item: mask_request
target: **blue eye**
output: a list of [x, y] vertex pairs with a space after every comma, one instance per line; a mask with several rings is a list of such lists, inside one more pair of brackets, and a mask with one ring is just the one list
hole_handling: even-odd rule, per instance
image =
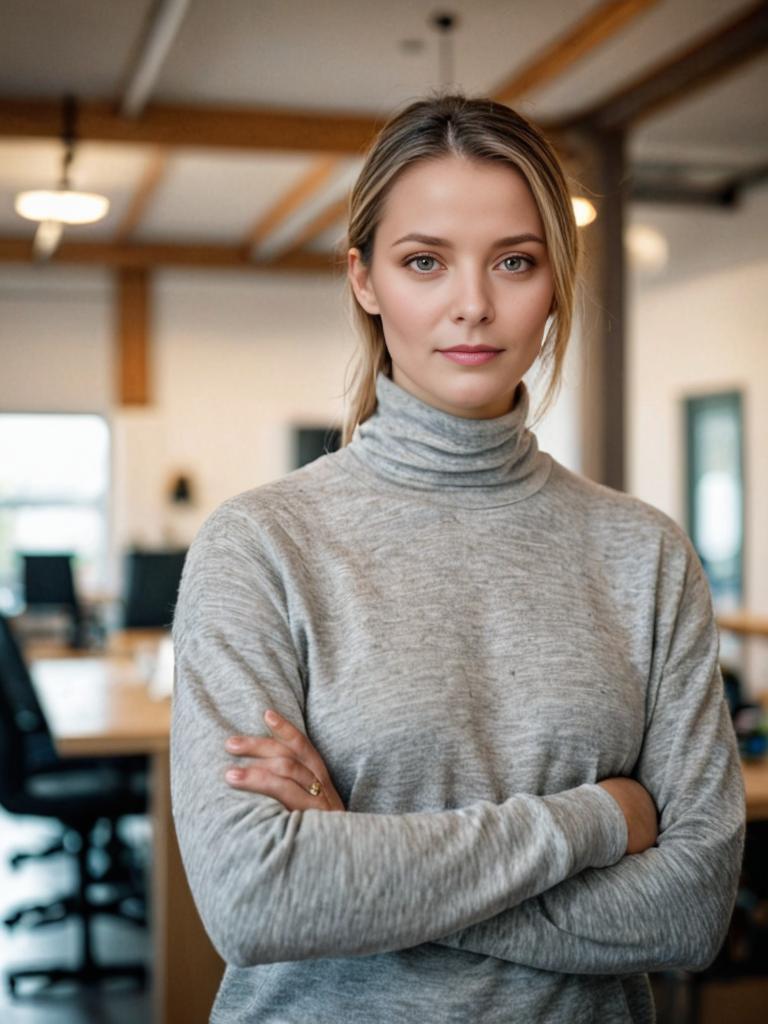
[[[533, 260], [528, 257], [518, 255], [507, 257], [502, 260], [502, 264], [508, 264], [511, 262], [515, 262], [524, 264], [523, 266], [518, 268], [517, 272], [528, 269], [533, 265]], [[506, 269], [515, 271], [515, 268], [508, 267]]]
[[[435, 257], [424, 254], [411, 257], [407, 262], [405, 266], [413, 266], [417, 273], [427, 273], [433, 270], [437, 261]], [[425, 262], [432, 265], [424, 267]]]

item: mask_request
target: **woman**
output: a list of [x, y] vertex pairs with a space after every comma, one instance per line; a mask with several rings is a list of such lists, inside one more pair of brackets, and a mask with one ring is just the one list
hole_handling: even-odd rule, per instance
[[547, 400], [556, 393], [570, 328], [578, 239], [566, 183], [551, 148], [527, 121], [497, 103], [452, 96], [412, 104], [383, 128], [350, 198], [348, 276], [362, 330], [363, 348], [342, 450], [224, 503], [205, 524], [188, 555], [175, 622], [177, 672], [172, 739], [173, 811], [190, 885], [206, 928], [228, 966], [211, 1018], [220, 1023], [651, 1021], [654, 1009], [645, 971], [673, 966], [703, 968], [717, 953], [732, 910], [742, 846], [744, 810], [741, 775], [718, 667], [718, 643], [706, 580], [688, 538], [668, 517], [640, 501], [574, 475], [542, 452], [528, 428], [529, 394], [522, 378], [538, 357], [550, 373]]

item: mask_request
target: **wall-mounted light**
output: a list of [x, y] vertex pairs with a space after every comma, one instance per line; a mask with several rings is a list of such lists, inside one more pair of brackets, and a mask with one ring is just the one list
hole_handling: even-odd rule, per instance
[[194, 490], [191, 478], [188, 474], [180, 473], [172, 478], [169, 490], [169, 496], [171, 503], [178, 505], [190, 505], [194, 503]]

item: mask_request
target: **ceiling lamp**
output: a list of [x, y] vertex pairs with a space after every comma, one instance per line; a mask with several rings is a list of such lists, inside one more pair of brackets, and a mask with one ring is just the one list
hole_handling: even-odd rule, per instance
[[15, 211], [21, 216], [34, 221], [57, 221], [63, 224], [83, 224], [96, 222], [105, 216], [109, 207], [109, 200], [100, 194], [73, 191], [65, 182], [58, 190], [35, 190], [18, 193], [15, 200]]
[[593, 204], [585, 198], [580, 196], [576, 196], [571, 199], [576, 222], [578, 227], [583, 227], [591, 223], [596, 219], [597, 213]]
[[96, 222], [106, 216], [109, 208], [109, 199], [96, 193], [75, 191], [70, 185], [69, 170], [74, 157], [75, 138], [76, 102], [71, 96], [64, 100], [62, 140], [64, 144], [61, 179], [57, 188], [49, 190], [31, 190], [18, 193], [15, 199], [15, 210], [21, 217], [38, 222], [39, 226], [35, 234], [34, 251], [38, 257], [47, 258], [52, 255], [59, 243], [64, 225], [76, 225]]

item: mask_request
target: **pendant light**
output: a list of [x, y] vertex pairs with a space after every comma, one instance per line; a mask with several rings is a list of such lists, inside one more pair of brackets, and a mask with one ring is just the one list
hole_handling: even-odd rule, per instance
[[447, 12], [440, 12], [431, 16], [430, 20], [432, 25], [439, 33], [439, 62], [440, 66], [439, 75], [441, 88], [446, 90], [454, 85], [454, 38], [453, 34], [458, 20], [455, 14]]
[[53, 254], [61, 238], [63, 226], [93, 223], [103, 218], [109, 210], [109, 200], [101, 194], [76, 191], [70, 185], [69, 172], [74, 156], [76, 136], [75, 130], [77, 113], [76, 102], [72, 96], [64, 99], [62, 140], [64, 145], [61, 179], [57, 188], [49, 190], [32, 190], [18, 193], [15, 199], [15, 210], [20, 216], [39, 223], [34, 242], [34, 250], [37, 257], [48, 258]]

